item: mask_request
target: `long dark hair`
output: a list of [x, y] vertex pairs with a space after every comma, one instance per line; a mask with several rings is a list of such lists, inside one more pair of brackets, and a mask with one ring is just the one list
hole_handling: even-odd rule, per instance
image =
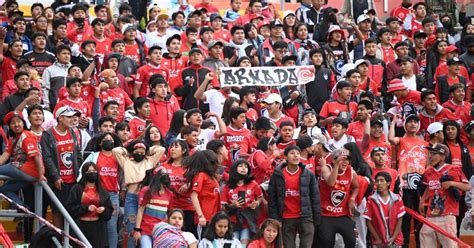
[[460, 137], [461, 130], [459, 124], [455, 121], [452, 120], [448, 120], [444, 123], [443, 128], [443, 133], [445, 138], [444, 141], [445, 144], [448, 145], [447, 134], [447, 130], [446, 132], [447, 126], [454, 126], [457, 130], [455, 141], [460, 144], [463, 144]]
[[170, 179], [168, 175], [165, 171], [165, 170], [160, 169], [156, 171], [152, 170], [151, 174], [152, 176], [148, 186], [148, 190], [145, 192], [144, 197], [143, 205], [146, 205], [154, 195], [160, 195], [160, 190], [165, 189], [169, 189], [170, 187]]
[[231, 121], [230, 114], [233, 103], [235, 102], [239, 103], [239, 101], [234, 97], [228, 97], [225, 101], [223, 107], [222, 118], [227, 126], [230, 125]]
[[356, 143], [352, 142], [349, 142], [344, 145], [345, 149], [349, 150], [351, 157], [351, 165], [352, 167], [358, 175], [365, 176], [369, 178], [369, 179], [372, 178], [372, 174], [370, 168], [368, 164], [363, 157], [361, 152]]
[[[87, 182], [85, 178], [88, 170], [92, 165], [97, 172], [98, 174], [99, 170], [97, 166], [94, 162], [87, 162], [82, 165], [81, 174], [82, 176], [78, 183], [82, 185], [83, 186], [85, 186]], [[103, 206], [105, 205], [105, 202], [109, 196], [108, 195], [107, 191], [103, 188], [100, 182], [99, 177], [95, 183], [95, 186], [100, 198], [100, 205]]]
[[238, 183], [240, 179], [239, 177], [239, 173], [237, 171], [237, 167], [242, 164], [244, 164], [247, 166], [248, 170], [247, 174], [243, 180], [244, 181], [244, 185], [246, 185], [251, 182], [254, 178], [251, 173], [251, 168], [250, 164], [248, 160], [242, 159], [237, 159], [232, 165], [229, 172], [229, 179], [227, 183], [228, 187], [232, 189], [236, 188]]
[[269, 226], [273, 226], [276, 230], [277, 228], [278, 233], [273, 243], [273, 247], [276, 248], [283, 248], [282, 233], [281, 229], [282, 227], [282, 223], [277, 220], [269, 218], [264, 221], [261, 227], [258, 231], [253, 240], [258, 240], [264, 237], [264, 230]]
[[170, 127], [167, 134], [170, 133], [174, 135], [178, 135], [184, 125], [183, 121], [186, 114], [186, 111], [181, 109], [175, 112], [174, 112], [170, 123]]
[[214, 151], [208, 150], [196, 151], [193, 155], [184, 158], [182, 166], [186, 168], [186, 171], [184, 175], [188, 182], [190, 182], [193, 180], [194, 176], [201, 172], [206, 173], [210, 178], [216, 179], [216, 175], [219, 164], [217, 157]]
[[229, 217], [225, 212], [221, 211], [215, 214], [212, 218], [209, 225], [206, 229], [205, 234], [204, 232], [203, 238], [208, 239], [206, 240], [212, 241], [217, 238], [221, 238], [216, 235], [215, 229], [216, 223], [221, 220], [227, 220], [228, 222], [228, 229], [223, 238], [223, 239], [228, 240], [233, 240], [233, 234], [231, 226], [231, 222]]
[[150, 147], [154, 146], [153, 145], [153, 143], [150, 137], [150, 135], [151, 131], [150, 131], [153, 127], [157, 129], [160, 134], [160, 140], [159, 142], [160, 146], [165, 147], [166, 147], [164, 141], [164, 136], [161, 131], [158, 127], [154, 125], [150, 125], [145, 131], [145, 134], [143, 140], [146, 145]]
[[[189, 147], [185, 141], [183, 140], [176, 140], [170, 144], [169, 147], [170, 149], [173, 146], [178, 145], [182, 148], [184, 152], [183, 153], [183, 159], [189, 156]], [[170, 156], [168, 160], [168, 164], [169, 162], [170, 164], [174, 162], [173, 158]]]
[[119, 138], [115, 133], [106, 132], [106, 133], [101, 134], [97, 140], [97, 142], [94, 151], [97, 152], [102, 151], [102, 147], [101, 144], [104, 139], [108, 136], [111, 136], [114, 142], [114, 148], [122, 145], [122, 143]]

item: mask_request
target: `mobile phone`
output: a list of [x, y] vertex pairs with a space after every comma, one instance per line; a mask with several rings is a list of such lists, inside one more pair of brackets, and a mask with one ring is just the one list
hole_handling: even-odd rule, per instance
[[245, 200], [246, 196], [245, 197], [246, 193], [245, 191], [239, 191], [238, 194], [238, 198], [240, 202], [242, 200], [244, 203], [246, 199]]
[[227, 243], [223, 245], [223, 248], [231, 248], [232, 243], [231, 245], [231, 243]]

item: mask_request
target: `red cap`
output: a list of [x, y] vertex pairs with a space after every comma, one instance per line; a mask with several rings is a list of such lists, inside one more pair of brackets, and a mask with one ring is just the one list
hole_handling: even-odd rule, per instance
[[459, 53], [459, 49], [454, 45], [449, 45], [446, 50], [447, 53], [450, 53], [455, 51]]
[[20, 119], [24, 120], [22, 113], [16, 111], [12, 111], [8, 113], [7, 113], [4, 118], [4, 125], [9, 125], [10, 121], [15, 117], [19, 117]]
[[389, 93], [399, 90], [403, 90], [407, 89], [406, 85], [404, 83], [401, 79], [394, 79], [390, 81], [388, 86], [387, 91]]

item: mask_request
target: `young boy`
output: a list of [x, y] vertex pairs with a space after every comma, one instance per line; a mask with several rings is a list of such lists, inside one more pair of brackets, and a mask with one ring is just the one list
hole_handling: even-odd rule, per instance
[[375, 176], [375, 182], [376, 192], [371, 196], [368, 199], [365, 213], [363, 214], [363, 218], [367, 219], [367, 225], [372, 237], [372, 244], [375, 248], [388, 247], [401, 247], [403, 244], [403, 236], [401, 232], [402, 219], [406, 212], [401, 197], [390, 190], [392, 186], [392, 179], [389, 173], [385, 172], [378, 172]]
[[[225, 145], [229, 152], [230, 158], [230, 164], [239, 158], [240, 153], [240, 149], [244, 140], [244, 138], [251, 135], [250, 130], [245, 128], [246, 120], [246, 112], [248, 111], [240, 107], [236, 107], [231, 109], [230, 114], [230, 118], [231, 122], [229, 126], [227, 126], [227, 133], [223, 137]], [[226, 168], [230, 170], [230, 166]]]
[[400, 189], [400, 183], [398, 174], [397, 170], [394, 169], [387, 166], [386, 162], [387, 158], [387, 150], [383, 147], [376, 147], [371, 151], [370, 156], [372, 161], [374, 165], [372, 168], [373, 180], [376, 181], [376, 175], [381, 172], [387, 173], [390, 175], [392, 182], [390, 182], [390, 191], [395, 193], [398, 194]]
[[140, 96], [144, 97], [148, 96], [150, 92], [149, 81], [151, 76], [157, 74], [161, 74], [166, 81], [170, 80], [169, 79], [168, 68], [161, 65], [162, 57], [162, 48], [158, 46], [152, 46], [149, 50], [148, 54], [149, 56], [149, 63], [139, 68], [137, 72], [137, 75], [133, 89], [133, 97], [136, 98]]
[[224, 14], [223, 21], [227, 22], [228, 23], [232, 23], [237, 20], [240, 16], [240, 14], [239, 12], [242, 4], [242, 0], [232, 0], [230, 1], [231, 5], [231, 9], [226, 10]]
[[396, 60], [396, 54], [394, 49], [391, 44], [391, 41], [392, 37], [389, 29], [387, 28], [382, 28], [378, 31], [377, 36], [377, 38], [380, 39], [380, 43], [378, 46], [377, 54], [376, 56], [387, 64]]
[[43, 105], [50, 105], [50, 109], [54, 109], [58, 99], [58, 92], [60, 88], [64, 85], [64, 81], [68, 74], [68, 69], [71, 65], [71, 48], [66, 45], [58, 45], [56, 54], [57, 60], [53, 65], [46, 68], [42, 76], [43, 82], [42, 86], [43, 96]]
[[348, 123], [346, 119], [339, 117], [338, 117], [333, 120], [331, 128], [331, 136], [332, 138], [328, 140], [328, 147], [332, 150], [340, 149], [343, 148], [344, 144], [351, 142], [355, 142], [355, 138], [352, 136], [346, 134], [346, 132], [348, 128]]
[[466, 93], [466, 89], [465, 85], [461, 84], [455, 84], [451, 86], [450, 86], [449, 90], [450, 96], [450, 100], [447, 101], [442, 104], [442, 106], [451, 110], [462, 122], [463, 123], [468, 123], [471, 119], [470, 115], [471, 109], [471, 104], [467, 101], [465, 101]]
[[68, 106], [73, 108], [81, 112], [80, 121], [80, 126], [83, 128], [87, 127], [89, 123], [89, 119], [92, 119], [91, 112], [91, 108], [88, 103], [81, 98], [82, 86], [82, 80], [79, 78], [68, 78], [66, 82], [66, 87], [68, 95], [66, 98], [58, 102], [55, 107], [53, 114], [57, 114], [56, 113], [58, 109], [64, 106]]
[[369, 119], [370, 119], [372, 111], [373, 111], [373, 106], [371, 102], [367, 100], [361, 100], [358, 104], [358, 108], [356, 120], [358, 121], [351, 122], [348, 127], [347, 134], [353, 136], [355, 139], [355, 141], [360, 148], [361, 144], [365, 131], [365, 124], [368, 118]]
[[150, 104], [148, 98], [144, 97], [139, 97], [135, 99], [134, 104], [134, 108], [136, 115], [131, 119], [129, 123], [130, 131], [130, 139], [133, 140], [140, 136], [140, 135], [144, 133], [145, 130], [147, 125], [147, 121], [150, 115]]

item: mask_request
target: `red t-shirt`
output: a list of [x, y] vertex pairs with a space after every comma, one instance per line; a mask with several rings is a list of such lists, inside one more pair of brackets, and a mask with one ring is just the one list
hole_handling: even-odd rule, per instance
[[[100, 205], [100, 197], [97, 191], [95, 186], [85, 186], [84, 188], [84, 192], [81, 200], [81, 204], [87, 206], [93, 205], [98, 208], [98, 207], [102, 207]], [[91, 211], [87, 211], [86, 213], [80, 217], [93, 218], [99, 217], [99, 215], [96, 211], [92, 212]]]
[[297, 171], [291, 174], [286, 167], [282, 169], [285, 182], [285, 194], [283, 216], [284, 219], [297, 218], [301, 217], [301, 199], [300, 184], [300, 180], [302, 172], [302, 168], [298, 167]]
[[108, 101], [114, 100], [118, 102], [119, 106], [119, 114], [117, 122], [121, 122], [123, 119], [125, 114], [125, 110], [133, 106], [133, 102], [124, 90], [118, 87], [115, 88], [110, 88], [101, 92], [100, 97], [101, 103], [104, 104]]
[[56, 141], [58, 158], [59, 165], [60, 171], [60, 176], [64, 183], [75, 183], [76, 177], [73, 166], [73, 162], [74, 142], [73, 138], [69, 130], [66, 131], [66, 134], [61, 134], [57, 132], [56, 128], [52, 128], [52, 133]]
[[[135, 43], [131, 45], [126, 43], [125, 45], [125, 49], [124, 54], [125, 55], [134, 59], [138, 66], [142, 66], [140, 52], [139, 46], [137, 42], [133, 42]], [[144, 53], [148, 55], [147, 48], [144, 44]]]
[[168, 211], [169, 204], [172, 198], [172, 194], [169, 190], [165, 190], [163, 194], [156, 194], [152, 195], [150, 199], [145, 199], [145, 194], [149, 189], [148, 185], [140, 190], [138, 197], [139, 197], [139, 206], [145, 206], [142, 219], [140, 226], [142, 230], [141, 234], [147, 235], [151, 235], [154, 227], [158, 223], [166, 220], [167, 211]]
[[269, 117], [270, 121], [271, 121], [275, 124], [277, 128], [280, 128], [280, 124], [285, 121], [289, 121], [293, 123], [293, 127], [295, 127], [294, 120], [290, 117], [287, 116], [282, 113], [280, 117], [281, 118], [275, 119], [273, 119]]
[[150, 64], [146, 64], [146, 65], [140, 67], [137, 72], [135, 82], [135, 84], [140, 85], [141, 85], [139, 93], [141, 97], [146, 97], [150, 94], [149, 80], [153, 75], [158, 74], [162, 75], [166, 80], [167, 81], [169, 81], [169, 70], [168, 68], [161, 65], [155, 66]]
[[250, 154], [254, 152], [259, 140], [254, 136], [256, 135], [248, 135], [250, 136], [245, 136], [240, 148], [240, 152], [243, 154]]
[[[239, 159], [240, 153], [240, 149], [242, 145], [245, 141], [244, 140], [245, 137], [251, 136], [251, 132], [246, 128], [239, 129], [235, 129], [231, 126], [227, 126], [227, 132], [222, 138], [226, 147], [229, 151], [230, 160], [230, 163]], [[230, 165], [229, 168], [227, 169], [230, 169]]]
[[257, 151], [253, 152], [249, 159], [252, 169], [252, 174], [255, 178], [255, 181], [260, 184], [270, 179], [275, 167], [275, 162], [274, 164], [275, 159], [274, 156], [268, 156], [261, 150], [255, 150]]
[[436, 216], [440, 216], [453, 215], [457, 216], [459, 213], [459, 202], [454, 199], [452, 194], [449, 190], [446, 190], [441, 187], [440, 178], [445, 175], [451, 176], [455, 182], [469, 183], [461, 169], [461, 167], [449, 164], [444, 164], [439, 168], [429, 167], [426, 171], [423, 177], [423, 184], [427, 186], [427, 188], [429, 195], [429, 201], [427, 215], [431, 217]]
[[34, 133], [24, 130], [16, 140], [9, 141], [7, 145], [7, 150], [11, 157], [11, 161], [19, 163], [21, 165], [20, 170], [29, 175], [38, 179], [39, 175], [34, 159], [37, 156], [42, 156], [38, 145], [38, 141]]
[[68, 106], [75, 109], [80, 111], [81, 113], [81, 117], [83, 116], [87, 117], [91, 117], [90, 107], [89, 107], [88, 103], [80, 98], [79, 99], [75, 101], [68, 98], [64, 98], [66, 99], [61, 100], [57, 103], [53, 112], [53, 115], [55, 115], [57, 110], [62, 107], [64, 106]]
[[100, 152], [97, 160], [97, 164], [99, 172], [99, 178], [102, 186], [106, 191], [111, 192], [118, 192], [120, 188], [118, 178], [118, 170], [119, 166], [113, 154], [111, 154], [108, 156], [101, 152]]
[[332, 188], [327, 184], [324, 179], [321, 179], [320, 184], [320, 192], [321, 200], [322, 216], [338, 217], [343, 216], [350, 216], [349, 211], [348, 205], [350, 197], [352, 179], [353, 179], [352, 171], [352, 167], [348, 166], [343, 173], [339, 173], [337, 177], [336, 183]]
[[466, 147], [468, 147], [471, 159], [471, 163], [474, 164], [474, 146], [467, 145], [469, 146]]
[[[357, 111], [357, 103], [352, 101], [348, 104], [343, 104], [337, 101], [326, 101], [323, 106], [320, 112], [320, 116], [323, 118], [326, 118], [334, 116], [338, 116], [342, 113], [347, 113], [347, 115], [353, 117], [351, 118], [355, 118]], [[328, 124], [326, 128], [327, 130], [331, 130], [332, 125]]]
[[92, 40], [96, 42], [96, 48], [95, 52], [103, 58], [104, 58], [106, 54], [109, 54], [112, 50], [112, 45], [111, 47], [112, 41], [110, 38], [106, 37], [101, 41], [97, 39], [94, 35], [91, 35], [87, 37], [86, 40]]
[[425, 148], [429, 143], [417, 137], [404, 137], [400, 139], [397, 156], [398, 164], [398, 173], [400, 177], [401, 186], [404, 188], [417, 189], [416, 185], [412, 184], [412, 180], [408, 179], [408, 175], [417, 176], [412, 174], [416, 173], [422, 175], [424, 174], [427, 160], [427, 151]]
[[[182, 167], [183, 166], [178, 167], [171, 164], [167, 162], [163, 162], [162, 166], [168, 174], [171, 182], [171, 187], [177, 192], [184, 185], [188, 183], [184, 175], [186, 168]], [[179, 208], [185, 211], [195, 211], [191, 201], [190, 194], [189, 190], [185, 194], [178, 193], [174, 193], [170, 206], [171, 209]]]
[[2, 78], [2, 82], [6, 82], [6, 81], [14, 79], [14, 76], [17, 70], [16, 65], [17, 62], [12, 59], [12, 58], [3, 56], [3, 60], [1, 64], [0, 63], [0, 67]]
[[[241, 208], [243, 209], [248, 208], [257, 198], [263, 197], [263, 193], [258, 182], [252, 181], [245, 185], [237, 186], [236, 188], [232, 189], [227, 185], [224, 186], [221, 200], [221, 204], [227, 204], [231, 206], [232, 200], [238, 200], [239, 192], [245, 192], [245, 203]], [[231, 215], [231, 220], [234, 224], [238, 221], [235, 215]]]
[[400, 6], [393, 9], [392, 10], [390, 16], [393, 16], [398, 18], [402, 21], [404, 21], [407, 16], [411, 13], [412, 10], [411, 6], [410, 8], [406, 8], [402, 6]]
[[453, 100], [449, 100], [445, 102], [444, 102], [442, 106], [452, 111], [456, 117], [457, 117], [462, 121], [464, 125], [468, 123], [471, 119], [470, 113], [471, 109], [471, 105], [468, 101], [464, 101], [460, 104], [456, 104]]
[[146, 125], [146, 120], [144, 120], [136, 116], [132, 118], [129, 123], [130, 131], [130, 139], [135, 139], [141, 134], [145, 131]]
[[231, 39], [231, 35], [229, 31], [223, 28], [219, 29], [221, 30], [215, 31], [214, 30], [213, 38], [214, 40], [218, 40], [228, 42], [230, 42]]
[[400, 105], [404, 105], [403, 104], [408, 102], [411, 103], [418, 105], [421, 105], [421, 92], [413, 90], [408, 90], [408, 93], [406, 97], [402, 98], [397, 98], [398, 103], [400, 103]]
[[463, 167], [462, 166], [462, 157], [461, 148], [459, 144], [454, 144], [453, 142], [449, 142], [449, 140], [447, 143], [449, 148], [451, 157], [452, 159], [451, 164], [454, 165]]
[[395, 55], [396, 55], [394, 50], [391, 46], [385, 47], [382, 46], [381, 48], [382, 54], [383, 59], [386, 64], [390, 63], [395, 61]]
[[[89, 84], [90, 85], [83, 85], [82, 87], [80, 96], [82, 100], [86, 102], [89, 108], [88, 112], [91, 113], [93, 108], [95, 98], [94, 95], [95, 90], [93, 86]], [[64, 86], [59, 89], [58, 96], [58, 101], [60, 101], [66, 99], [69, 95], [65, 86]]]
[[[192, 191], [197, 193], [199, 199], [202, 212], [207, 221], [210, 221], [214, 214], [220, 210], [220, 195], [219, 184], [217, 180], [210, 177], [205, 172], [201, 172], [194, 176], [192, 183]], [[199, 218], [196, 212], [195, 219], [195, 223], [197, 224]]]
[[350, 123], [346, 132], [347, 135], [350, 135], [354, 137], [357, 144], [360, 147], [365, 131], [365, 123], [361, 121], [356, 121]]
[[318, 166], [317, 161], [316, 161], [314, 156], [311, 156], [307, 158], [300, 157], [300, 162], [304, 164], [306, 169], [310, 170], [312, 172], [316, 175], [316, 167]]

